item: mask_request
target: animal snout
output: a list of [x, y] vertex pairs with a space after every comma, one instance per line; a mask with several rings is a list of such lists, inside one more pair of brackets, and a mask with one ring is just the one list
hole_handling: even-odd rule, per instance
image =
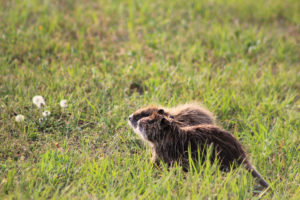
[[133, 116], [131, 114], [128, 119], [130, 120], [128, 121], [132, 121]]

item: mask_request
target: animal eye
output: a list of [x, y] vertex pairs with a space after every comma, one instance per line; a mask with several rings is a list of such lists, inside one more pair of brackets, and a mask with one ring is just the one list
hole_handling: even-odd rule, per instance
[[174, 119], [174, 116], [170, 115], [170, 118], [173, 119]]
[[135, 120], [139, 120], [143, 118], [148, 116], [148, 114], [146, 113], [143, 113], [139, 114], [135, 116], [134, 117]]
[[146, 117], [150, 116], [149, 115], [148, 113], [141, 113], [141, 118]]

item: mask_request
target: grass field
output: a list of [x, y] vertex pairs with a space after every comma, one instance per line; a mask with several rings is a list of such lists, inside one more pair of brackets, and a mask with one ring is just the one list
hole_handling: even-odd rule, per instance
[[[164, 0], [126, 0], [0, 0], [0, 199], [260, 199], [300, 199], [300, 62], [300, 1], [294, 0], [241, 1], [235, 0]], [[172, 106], [191, 101], [201, 102], [217, 116], [218, 124], [231, 132], [242, 142], [249, 153], [252, 162], [272, 186], [273, 190], [262, 195], [257, 188], [257, 184], [250, 174], [241, 168], [226, 174], [219, 172], [216, 166], [207, 164], [186, 174], [178, 166], [170, 169], [152, 167], [150, 150], [144, 146], [127, 124], [127, 117], [138, 108], [150, 104]], [[42, 95], [46, 102], [45, 108], [39, 109], [31, 102], [34, 95]], [[63, 110], [58, 104], [62, 99], [68, 100], [68, 107]], [[49, 110], [52, 115], [40, 121], [43, 110]], [[15, 117], [18, 113], [25, 116], [24, 122], [16, 122]]]

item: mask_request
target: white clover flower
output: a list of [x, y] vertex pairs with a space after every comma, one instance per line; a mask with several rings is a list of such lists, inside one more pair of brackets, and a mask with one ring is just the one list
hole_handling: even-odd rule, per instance
[[34, 96], [32, 100], [35, 105], [39, 108], [40, 108], [45, 105], [45, 101], [43, 97], [38, 95], [36, 96]]
[[19, 114], [19, 115], [16, 116], [15, 119], [16, 122], [23, 122], [25, 118], [24, 115]]
[[50, 116], [51, 112], [47, 110], [42, 113], [43, 117], [47, 117]]
[[63, 109], [64, 108], [68, 107], [67, 102], [67, 100], [62, 100], [60, 101], [60, 105]]

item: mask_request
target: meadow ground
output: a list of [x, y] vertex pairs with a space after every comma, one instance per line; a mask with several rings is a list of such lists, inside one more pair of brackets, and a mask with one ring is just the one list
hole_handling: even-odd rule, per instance
[[[185, 0], [145, 1], [131, 0], [81, 0], [14, 0], [10, 1], [0, 0], [0, 193], [0, 199], [174, 199], [291, 199], [300, 199], [300, 157], [299, 152], [300, 68], [299, 61], [300, 1], [294, 0], [241, 1], [235, 0]], [[183, 173], [179, 167], [157, 169], [150, 164], [150, 151], [142, 145], [127, 124], [127, 116], [140, 107], [151, 103], [172, 106], [193, 100], [200, 102], [216, 114], [219, 125], [232, 132], [245, 146], [253, 163], [274, 189], [260, 196], [257, 184], [245, 170], [238, 169], [226, 174], [219, 172], [216, 167], [208, 164], [188, 173]], [[43, 95], [47, 107], [39, 109], [31, 103], [34, 95]], [[62, 110], [58, 103], [63, 99], [68, 99], [68, 107]], [[44, 109], [52, 112], [45, 120], [39, 120]], [[16, 123], [15, 114], [24, 114], [24, 122]]]

